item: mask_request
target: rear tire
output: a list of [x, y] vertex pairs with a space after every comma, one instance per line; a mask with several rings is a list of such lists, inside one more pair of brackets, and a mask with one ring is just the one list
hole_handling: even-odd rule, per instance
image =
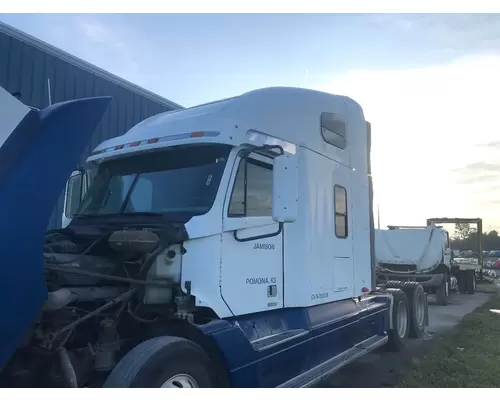
[[464, 272], [465, 280], [465, 293], [468, 294], [473, 294], [475, 293], [476, 283], [475, 271], [473, 270], [468, 270]]
[[151, 339], [144, 342], [135, 347], [120, 360], [107, 379], [103, 387], [108, 388], [160, 388], [164, 387], [179, 388], [203, 388], [214, 387], [214, 378], [209, 358], [202, 348], [193, 342], [177, 337], [164, 336]]
[[427, 298], [423, 288], [418, 282], [406, 282], [403, 286], [403, 290], [408, 300], [409, 305], [410, 325], [409, 336], [415, 338], [421, 338], [425, 332], [426, 320], [425, 316], [426, 312], [426, 306]]
[[403, 290], [399, 289], [392, 289], [390, 288], [385, 290], [393, 295], [393, 301], [392, 324], [393, 328], [388, 330], [388, 341], [386, 347], [387, 350], [394, 352], [401, 351], [404, 347], [404, 342], [408, 337], [410, 329], [410, 312], [408, 300]]
[[436, 296], [437, 304], [440, 305], [444, 306], [448, 305], [449, 299], [449, 276], [447, 272], [445, 272], [444, 275], [443, 279], [441, 283], [436, 292]]
[[457, 275], [458, 283], [458, 287], [459, 291], [461, 294], [465, 294], [467, 291], [466, 280], [466, 276], [465, 272], [467, 271], [459, 271]]

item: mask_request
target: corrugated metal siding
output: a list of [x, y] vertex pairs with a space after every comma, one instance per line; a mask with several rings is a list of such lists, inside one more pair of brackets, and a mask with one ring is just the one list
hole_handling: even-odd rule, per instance
[[[92, 138], [91, 142], [82, 155], [80, 161], [82, 165], [92, 149], [96, 147], [102, 141], [122, 134], [139, 122], [153, 115], [174, 109], [173, 107], [157, 102], [81, 68], [7, 34], [0, 32], [0, 85], [10, 92], [20, 92], [22, 101], [28, 105], [39, 108], [43, 108], [49, 105], [48, 87], [47, 80], [50, 79], [52, 103], [81, 98], [104, 95], [113, 97], [112, 105], [103, 118]], [[60, 226], [63, 207], [63, 198], [62, 193], [49, 224], [49, 229]]]

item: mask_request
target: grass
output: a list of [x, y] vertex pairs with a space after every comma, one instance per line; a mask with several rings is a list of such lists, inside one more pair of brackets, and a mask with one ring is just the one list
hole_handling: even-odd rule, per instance
[[476, 286], [476, 291], [478, 292], [496, 294], [494, 293], [498, 293], [499, 289], [496, 285], [496, 281], [495, 284], [479, 283]]
[[451, 332], [440, 337], [434, 338], [424, 356], [417, 358], [413, 358], [411, 366], [403, 375], [396, 387], [428, 387], [432, 388], [451, 387], [500, 387], [500, 315], [492, 313], [489, 309], [500, 309], [500, 295], [497, 293], [484, 305], [464, 318], [460, 324]]

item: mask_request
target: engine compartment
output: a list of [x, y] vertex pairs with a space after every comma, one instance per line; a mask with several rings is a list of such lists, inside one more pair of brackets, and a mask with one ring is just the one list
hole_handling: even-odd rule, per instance
[[188, 237], [183, 227], [136, 226], [132, 228], [110, 229], [104, 232], [85, 233], [63, 230], [49, 232], [46, 237], [44, 252], [44, 266], [48, 297], [38, 317], [4, 370], [0, 372], [0, 386], [5, 387], [99, 387], [120, 358], [133, 346], [144, 339], [151, 327], [177, 320], [194, 321], [194, 300], [189, 291], [181, 290], [181, 262], [184, 251], [182, 244]]

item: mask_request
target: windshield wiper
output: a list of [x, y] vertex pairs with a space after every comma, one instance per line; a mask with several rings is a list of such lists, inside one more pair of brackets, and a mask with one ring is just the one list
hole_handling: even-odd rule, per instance
[[163, 216], [164, 214], [156, 212], [123, 212], [121, 213], [113, 214], [109, 214], [107, 215], [116, 216]]
[[120, 212], [118, 213], [106, 213], [104, 214], [100, 213], [78, 214], [74, 214], [73, 218], [74, 217], [81, 218], [91, 218], [96, 217], [100, 218], [111, 217], [138, 216], [162, 216], [165, 214], [154, 212]]

